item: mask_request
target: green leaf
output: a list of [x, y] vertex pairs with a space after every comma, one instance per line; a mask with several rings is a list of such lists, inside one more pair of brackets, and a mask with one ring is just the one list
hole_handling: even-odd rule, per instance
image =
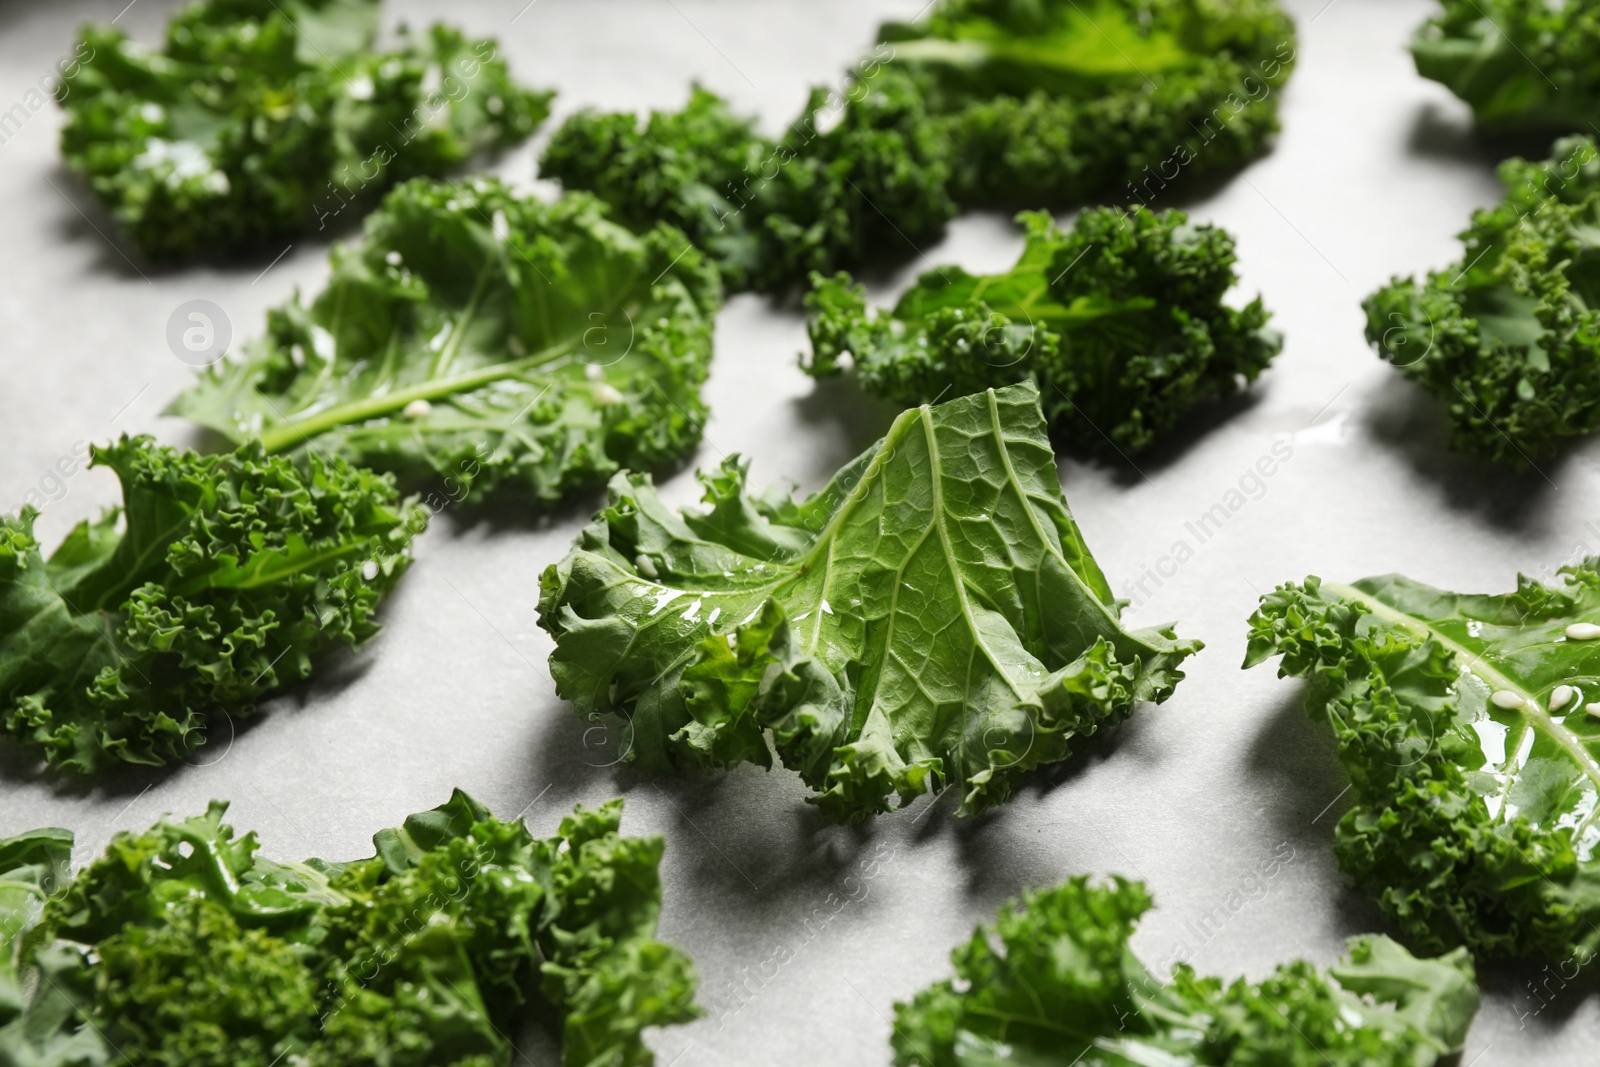
[[1499, 170], [1507, 192], [1501, 203], [1474, 213], [1471, 226], [1462, 233], [1463, 260], [1422, 280], [1396, 278], [1365, 301], [1367, 339], [1382, 357], [1435, 396], [1446, 412], [1453, 447], [1475, 456], [1522, 466], [1551, 455], [1573, 439], [1600, 429], [1600, 382], [1592, 372], [1600, 350], [1600, 154], [1592, 136], [1559, 140], [1548, 162], [1508, 161]]
[[480, 152], [513, 146], [531, 135], [548, 114], [551, 93], [526, 90], [513, 82], [493, 40], [472, 40], [441, 24], [416, 37], [402, 26], [396, 50], [374, 53], [378, 0], [202, 0], [188, 5], [169, 22], [164, 49], [151, 52], [114, 27], [86, 27], [56, 95], [66, 113], [61, 150], [68, 166], [81, 173], [117, 220], [153, 260], [182, 260], [252, 251], [306, 230], [321, 230], [348, 208], [361, 212], [394, 184], [417, 175], [439, 175]]
[[1081, 876], [1054, 888], [1034, 891], [1003, 907], [993, 927], [981, 927], [950, 956], [956, 977], [927, 988], [909, 1002], [897, 1004], [893, 1044], [899, 1067], [1066, 1067], [1083, 1061], [1115, 1067], [1322, 1067], [1429, 1067], [1460, 1049], [1479, 1001], [1472, 960], [1463, 950], [1435, 959], [1417, 959], [1383, 936], [1354, 937], [1345, 960], [1324, 972], [1302, 960], [1283, 965], [1259, 984], [1198, 977], [1183, 963], [1167, 983], [1148, 973], [1128, 947], [1133, 928], [1152, 902], [1142, 883], [1117, 878], [1099, 886]]
[[[75, 960], [62, 988], [39, 983], [15, 1000], [21, 1020], [13, 1023], [0, 1003], [0, 1064], [33, 1067], [99, 1067], [113, 1059], [162, 1067], [267, 1067], [284, 1059], [321, 1066], [379, 1062], [395, 1067], [511, 1067], [515, 1051], [509, 1035], [530, 1018], [559, 1032], [566, 1067], [649, 1067], [654, 1059], [640, 1038], [643, 1028], [692, 1020], [695, 971], [682, 953], [653, 939], [660, 908], [661, 839], [620, 837], [621, 801], [593, 810], [579, 808], [552, 839], [536, 840], [520, 822], [502, 822], [458, 790], [446, 804], [375, 836], [377, 856], [348, 863], [281, 863], [259, 857], [254, 836], [236, 837], [223, 820], [227, 805], [214, 802], [204, 816], [162, 822], [143, 834], [122, 833], [46, 906], [38, 892], [22, 914], [34, 931], [14, 958], [39, 971]], [[72, 839], [60, 831], [41, 831], [0, 843], [0, 864], [16, 864], [10, 875], [0, 874], [0, 908], [7, 908], [12, 881], [36, 890], [41, 869], [63, 878]], [[7, 1042], [25, 1024], [31, 1044]]]
[[1442, 83], [1470, 106], [1479, 125], [1496, 132], [1549, 132], [1586, 130], [1600, 99], [1600, 64], [1595, 57], [1595, 47], [1600, 38], [1600, 5], [1588, 0], [1440, 0], [1442, 10], [1419, 28], [1410, 46], [1419, 75]]
[[580, 193], [546, 204], [487, 178], [465, 185], [416, 181], [396, 189], [367, 221], [365, 240], [352, 248], [335, 250], [330, 283], [308, 306], [296, 298], [269, 313], [267, 334], [249, 346], [242, 359], [219, 362], [168, 409], [241, 442], [258, 439], [268, 452], [321, 451], [434, 488], [435, 504], [480, 498], [501, 487], [548, 502], [625, 466], [650, 468], [682, 457], [698, 441], [706, 412], [698, 393], [709, 366], [714, 313], [721, 304], [716, 272], [678, 231], [659, 225], [638, 236], [609, 220], [599, 202]]
[[204, 744], [218, 714], [248, 716], [260, 698], [309, 676], [318, 655], [337, 645], [360, 645], [377, 633], [376, 606], [410, 564], [409, 543], [426, 525], [426, 513], [412, 502], [400, 502], [390, 479], [314, 453], [295, 459], [268, 457], [254, 443], [232, 453], [205, 456], [155, 445], [150, 438], [124, 438], [116, 445], [94, 448], [92, 464], [114, 469], [122, 483], [124, 505], [76, 527], [47, 561], [33, 535], [34, 510], [0, 518], [0, 725], [8, 736], [36, 747], [50, 765], [92, 774], [120, 762], [159, 764], [184, 757]]
[[1101, 208], [1083, 212], [1069, 230], [1059, 231], [1046, 213], [1022, 213], [1027, 242], [1016, 266], [1003, 274], [975, 276], [953, 265], [928, 271], [888, 312], [867, 308], [862, 290], [844, 273], [828, 280], [816, 275], [806, 301], [812, 357], [802, 365], [818, 378], [838, 373], [847, 359], [865, 390], [904, 406], [1033, 378], [1039, 383], [1046, 417], [1056, 439], [1098, 454], [1135, 453], [1144, 450], [1200, 402], [1232, 393], [1256, 378], [1281, 348], [1281, 338], [1266, 326], [1269, 316], [1258, 298], [1240, 311], [1222, 302], [1235, 281], [1233, 240], [1224, 230], [1190, 225], [1182, 212], [1153, 213], [1137, 206], [1129, 212]]
[[721, 98], [697, 86], [682, 111], [655, 111], [642, 124], [631, 114], [579, 110], [555, 132], [539, 163], [541, 175], [598, 195], [627, 223], [641, 229], [662, 220], [679, 227], [718, 264], [729, 289], [778, 292], [803, 282], [809, 272], [852, 266], [887, 247], [909, 255], [920, 242], [936, 237], [957, 208], [945, 191], [949, 168], [946, 141], [928, 121], [919, 90], [905, 77], [890, 75], [854, 84], [843, 94], [814, 89], [801, 113], [777, 140], [756, 133], [753, 120], [735, 117]]
[[934, 122], [950, 141], [953, 196], [964, 205], [1066, 209], [1126, 188], [1142, 200], [1155, 196], [1173, 181], [1234, 169], [1262, 153], [1277, 127], [1277, 92], [1287, 81], [1295, 59], [1294, 27], [1276, 0], [1250, 0], [1222, 4], [1180, 0], [942, 0], [923, 21], [882, 26], [868, 75], [881, 63], [916, 77]]
[[1585, 638], [1584, 625], [1600, 619], [1600, 559], [1588, 559], [1548, 585], [1520, 577], [1517, 592], [1496, 596], [1447, 593], [1395, 575], [1339, 586], [1313, 577], [1270, 594], [1252, 619], [1248, 666], [1282, 654], [1280, 673], [1309, 679], [1308, 708], [1332, 727], [1355, 802], [1338, 826], [1335, 851], [1341, 866], [1417, 944], [1432, 948], [1463, 944], [1488, 956], [1585, 957], [1600, 946], [1600, 863], [1593, 854], [1600, 837], [1595, 798], [1600, 792], [1600, 717], [1600, 646]]
[[84, 1032], [76, 1023], [76, 1001], [84, 995], [84, 959], [78, 954], [48, 947], [49, 927], [41, 922], [48, 900], [67, 885], [74, 835], [62, 829], [40, 829], [0, 841], [0, 1067], [100, 1067], [113, 1061], [109, 1050], [90, 1032]]
[[1162, 628], [1129, 632], [1118, 621], [1118, 607], [1066, 507], [1033, 385], [1026, 384], [906, 412], [881, 440], [808, 501], [746, 492], [744, 466], [735, 456], [703, 479], [708, 510], [673, 512], [662, 503], [648, 478], [624, 473], [612, 481], [610, 504], [541, 580], [540, 622], [557, 640], [550, 664], [559, 690], [585, 718], [621, 717], [628, 758], [654, 770], [768, 761], [767, 736], [783, 760], [820, 794], [814, 800], [836, 819], [858, 820], [938, 786], [958, 788], [964, 814], [1005, 801], [1016, 776], [1067, 756], [1070, 741], [1122, 720], [1139, 700], [1163, 700], [1182, 677], [1177, 665], [1201, 646]]

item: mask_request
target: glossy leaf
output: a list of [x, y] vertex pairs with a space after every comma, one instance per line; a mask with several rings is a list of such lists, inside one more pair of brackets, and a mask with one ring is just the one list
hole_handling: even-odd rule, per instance
[[698, 441], [706, 412], [698, 393], [709, 366], [714, 313], [721, 304], [716, 272], [678, 231], [659, 225], [638, 236], [610, 221], [599, 202], [580, 193], [550, 204], [515, 192], [495, 179], [462, 184], [416, 181], [397, 189], [367, 221], [365, 240], [335, 253], [332, 279], [308, 305], [296, 298], [269, 313], [267, 333], [238, 359], [219, 363], [169, 408], [239, 442], [258, 439], [269, 453], [300, 450], [332, 453], [360, 465], [390, 472], [450, 503], [501, 489], [548, 502], [625, 466], [647, 468], [680, 458]]
[[1431, 948], [1461, 944], [1491, 956], [1585, 957], [1600, 946], [1600, 867], [1596, 799], [1600, 792], [1600, 720], [1587, 709], [1600, 709], [1600, 645], [1584, 638], [1584, 624], [1600, 621], [1600, 560], [1590, 558], [1548, 585], [1521, 577], [1515, 593], [1493, 596], [1449, 593], [1394, 575], [1339, 586], [1313, 577], [1270, 594], [1252, 619], [1248, 666], [1281, 653], [1280, 673], [1309, 679], [1308, 708], [1331, 725], [1352, 784], [1353, 805], [1337, 826], [1336, 853], [1342, 867], [1417, 944]]
[[1162, 628], [1129, 632], [1118, 623], [1118, 606], [1066, 508], [1033, 385], [1026, 384], [905, 412], [882, 439], [808, 500], [746, 491], [746, 467], [735, 457], [703, 476], [707, 508], [675, 512], [664, 506], [648, 478], [624, 473], [612, 481], [611, 502], [541, 581], [540, 622], [557, 640], [550, 664], [560, 693], [588, 718], [620, 717], [628, 759], [657, 770], [770, 762], [768, 741], [817, 793], [816, 802], [838, 820], [858, 820], [939, 786], [956, 788], [965, 814], [1004, 801], [1020, 773], [1065, 758], [1072, 740], [1122, 720], [1139, 700], [1163, 700], [1182, 677], [1177, 665], [1201, 646]]

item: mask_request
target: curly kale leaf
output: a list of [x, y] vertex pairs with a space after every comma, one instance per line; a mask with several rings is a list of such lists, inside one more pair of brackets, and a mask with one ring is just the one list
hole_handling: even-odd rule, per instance
[[[71, 954], [82, 966], [74, 1011], [57, 1021], [60, 1034], [103, 1058], [40, 1060], [41, 1067], [100, 1067], [109, 1048], [132, 1062], [175, 1067], [267, 1067], [280, 1059], [320, 1067], [383, 1063], [393, 1067], [509, 1067], [515, 1051], [509, 1035], [530, 1018], [559, 1032], [567, 1067], [648, 1067], [654, 1060], [640, 1038], [643, 1028], [693, 1019], [694, 971], [682, 953], [653, 939], [660, 906], [660, 838], [620, 838], [621, 801], [574, 812], [554, 839], [534, 839], [520, 822], [501, 822], [459, 790], [448, 803], [375, 835], [376, 856], [349, 863], [278, 863], [258, 856], [254, 835], [237, 836], [222, 822], [227, 805], [214, 802], [204, 816], [162, 822], [144, 834], [117, 834], [107, 849], [44, 907], [45, 942], [33, 954]], [[21, 842], [0, 842], [0, 862]]]
[[68, 883], [73, 837], [69, 830], [41, 829], [0, 841], [0, 1067], [104, 1067], [114, 1061], [111, 1053], [94, 1034], [80, 1031], [76, 1005], [89, 995], [86, 962], [79, 952], [48, 945], [48, 926], [40, 923], [49, 900]]
[[0, 729], [37, 749], [49, 764], [88, 774], [122, 762], [156, 765], [182, 758], [201, 746], [216, 714], [248, 715], [258, 699], [310, 675], [316, 656], [334, 646], [362, 644], [377, 632], [376, 609], [410, 563], [409, 543], [427, 524], [424, 510], [398, 498], [391, 479], [312, 452], [296, 459], [266, 456], [255, 443], [230, 454], [206, 456], [159, 446], [142, 436], [93, 450], [92, 464], [112, 468], [122, 483], [123, 505], [75, 527], [47, 561], [33, 535], [34, 509], [0, 519]]
[[488, 179], [461, 185], [419, 179], [397, 188], [367, 221], [364, 241], [334, 251], [332, 279], [308, 306], [297, 297], [268, 314], [268, 331], [238, 358], [211, 367], [170, 409], [238, 441], [258, 440], [270, 454], [290, 450], [332, 453], [362, 466], [394, 472], [406, 483], [441, 485], [452, 501], [482, 498], [500, 487], [545, 502], [627, 467], [648, 468], [681, 458], [698, 441], [706, 412], [698, 392], [709, 368], [714, 314], [722, 298], [716, 271], [678, 232], [663, 224], [637, 235], [609, 220], [600, 202], [581, 193], [544, 203]]
[[1144, 200], [1180, 178], [1229, 171], [1262, 154], [1277, 128], [1277, 90], [1288, 80], [1295, 58], [1294, 26], [1275, 0], [1220, 3], [1198, 0], [943, 0], [923, 22], [885, 24], [878, 54], [891, 69], [905, 69], [918, 80], [934, 122], [949, 140], [953, 197], [963, 205], [1068, 208], [1128, 187]]
[[1600, 946], [1600, 868], [1596, 797], [1600, 789], [1600, 646], [1592, 641], [1600, 615], [1600, 558], [1565, 569], [1555, 585], [1520, 577], [1517, 592], [1496, 596], [1447, 593], [1398, 576], [1371, 578], [1346, 586], [1310, 578], [1267, 595], [1253, 618], [1246, 667], [1281, 653], [1280, 674], [1308, 679], [1307, 709], [1331, 726], [1352, 785], [1353, 806], [1338, 824], [1335, 849], [1341, 867], [1415, 943], [1428, 949], [1460, 944], [1490, 956], [1585, 957]]
[[819, 793], [813, 800], [837, 820], [860, 820], [943, 784], [959, 789], [963, 814], [1004, 802], [1020, 773], [1066, 757], [1071, 740], [1123, 720], [1138, 700], [1163, 700], [1182, 677], [1177, 665], [1201, 646], [1163, 628], [1129, 632], [1118, 622], [1118, 606], [1066, 508], [1033, 384], [1025, 384], [903, 413], [886, 436], [807, 500], [746, 492], [745, 467], [734, 457], [703, 477], [707, 509], [673, 512], [645, 477], [621, 474], [611, 484], [611, 503], [541, 580], [540, 623], [557, 641], [550, 665], [559, 691], [585, 718], [621, 717], [627, 758], [654, 770], [769, 762], [768, 735], [784, 763]]
[[1265, 326], [1270, 316], [1258, 298], [1240, 311], [1222, 302], [1235, 281], [1233, 240], [1223, 229], [1190, 225], [1180, 211], [1157, 214], [1137, 207], [1130, 212], [1099, 208], [1086, 212], [1064, 233], [1043, 212], [1019, 215], [1027, 231], [1026, 246], [1016, 266], [1002, 275], [974, 276], [957, 267], [941, 267], [924, 274], [890, 312], [868, 310], [863, 293], [846, 274], [815, 278], [806, 299], [812, 354], [804, 369], [818, 378], [838, 373], [847, 358], [866, 391], [907, 406], [1033, 377], [1039, 382], [1045, 414], [1057, 439], [1096, 453], [1143, 451], [1201, 401], [1230, 394], [1256, 378], [1281, 348], [1281, 338]]
[[1490, 132], [1587, 130], [1600, 101], [1600, 61], [1596, 57], [1600, 39], [1600, 4], [1592, 0], [1441, 0], [1443, 10], [1419, 28], [1410, 46], [1420, 75], [1442, 83], [1471, 107], [1477, 122]]
[[1417, 959], [1384, 936], [1353, 937], [1346, 959], [1324, 971], [1303, 960], [1284, 965], [1260, 983], [1199, 977], [1184, 963], [1165, 984], [1145, 970], [1128, 945], [1134, 926], [1152, 902], [1142, 883], [1120, 879], [1095, 886], [1082, 876], [1052, 889], [1031, 892], [1002, 909], [993, 927], [981, 927], [951, 954], [956, 980], [940, 982], [897, 1007], [893, 1044], [898, 1067], [1067, 1067], [1080, 1061], [1119, 1067], [1161, 1064], [1167, 1067], [1429, 1067], [1460, 1049], [1480, 999], [1472, 961], [1463, 949], [1435, 959]]
[[918, 243], [937, 236], [956, 209], [945, 190], [948, 173], [945, 139], [929, 124], [919, 92], [907, 78], [887, 73], [838, 93], [814, 90], [801, 116], [776, 141], [756, 133], [753, 121], [734, 116], [722, 99], [698, 86], [681, 112], [654, 112], [641, 124], [632, 114], [578, 112], [556, 131], [540, 162], [541, 175], [598, 195], [632, 226], [643, 227], [662, 219], [680, 228], [717, 263], [730, 290], [780, 291], [802, 282], [810, 271], [830, 271], [855, 265], [888, 247], [909, 255]]
[[1465, 250], [1461, 262], [1419, 280], [1397, 278], [1366, 300], [1366, 337], [1382, 357], [1430, 392], [1445, 406], [1453, 446], [1466, 453], [1496, 461], [1526, 464], [1555, 453], [1566, 442], [1600, 428], [1600, 382], [1593, 370], [1600, 353], [1600, 162], [1593, 137], [1574, 137], [1558, 142], [1548, 162], [1509, 160], [1499, 170], [1508, 193], [1501, 203], [1474, 213], [1471, 226], [1460, 235]]
[[412, 176], [441, 174], [481, 151], [509, 147], [529, 137], [548, 114], [551, 93], [526, 90], [513, 81], [492, 40], [472, 40], [440, 24], [416, 38], [403, 28], [397, 50], [373, 53], [379, 0], [198, 0], [172, 18], [162, 51], [148, 51], [116, 28], [87, 26], [57, 95], [66, 115], [61, 148], [68, 166], [81, 173], [120, 224], [153, 260], [179, 260], [246, 252], [325, 223], [348, 207], [364, 211], [383, 191]]

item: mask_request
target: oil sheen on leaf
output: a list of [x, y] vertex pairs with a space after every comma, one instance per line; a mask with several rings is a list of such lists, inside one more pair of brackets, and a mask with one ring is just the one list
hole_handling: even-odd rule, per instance
[[1004, 801], [1021, 773], [1066, 756], [1072, 740], [1124, 719], [1138, 700], [1163, 700], [1182, 677], [1177, 665], [1201, 646], [1164, 628], [1127, 632], [1118, 621], [1118, 606], [1067, 509], [1033, 385], [1025, 384], [903, 413], [881, 441], [838, 473], [828, 487], [801, 502], [781, 493], [751, 494], [736, 456], [702, 477], [707, 507], [676, 512], [663, 505], [648, 478], [624, 473], [611, 482], [611, 502], [541, 581], [540, 622], [558, 641], [550, 663], [559, 690], [588, 719], [620, 718], [627, 758], [657, 770], [770, 762], [768, 743], [819, 794], [814, 800], [836, 819], [859, 820], [935, 788], [955, 787], [964, 814]]
[[1333, 727], [1356, 802], [1337, 827], [1336, 852], [1342, 866], [1417, 944], [1433, 947], [1462, 944], [1489, 955], [1563, 958], [1600, 947], [1600, 869], [1597, 797], [1600, 793], [1600, 711], [1600, 643], [1588, 639], [1586, 625], [1600, 621], [1600, 560], [1588, 559], [1548, 585], [1523, 577], [1515, 593], [1496, 596], [1452, 594], [1394, 575], [1343, 586], [1311, 578], [1268, 595], [1253, 618], [1247, 666], [1281, 653], [1281, 673], [1310, 679], [1308, 706]]
[[396, 189], [367, 221], [364, 241], [334, 252], [332, 279], [308, 305], [296, 298], [269, 313], [267, 332], [238, 359], [215, 365], [169, 408], [237, 441], [259, 440], [269, 453], [303, 450], [331, 453], [438, 492], [453, 502], [499, 490], [547, 502], [624, 467], [646, 469], [680, 458], [698, 441], [706, 412], [698, 392], [709, 367], [713, 318], [722, 298], [715, 270], [675, 229], [659, 224], [638, 235], [611, 221], [599, 201], [579, 193], [548, 204], [486, 178], [465, 184], [419, 180]]

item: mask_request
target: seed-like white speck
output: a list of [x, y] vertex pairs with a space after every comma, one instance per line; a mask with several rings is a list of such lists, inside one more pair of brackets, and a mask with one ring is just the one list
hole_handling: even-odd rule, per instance
[[396, 250], [390, 250], [385, 257], [385, 262], [392, 266], [399, 266], [402, 262], [402, 256], [400, 252]]
[[369, 560], [362, 564], [362, 575], [365, 580], [370, 581], [375, 580], [379, 573], [379, 567], [375, 561]]
[[1600, 719], [1600, 702], [1593, 702], [1585, 705], [1585, 711], [1590, 715]]
[[402, 413], [405, 418], [414, 420], [424, 418], [431, 414], [432, 408], [431, 404], [428, 400], [419, 398], [410, 402], [403, 408]]
[[1572, 624], [1566, 627], [1565, 634], [1569, 640], [1580, 641], [1594, 640], [1600, 637], [1600, 626], [1592, 623], [1581, 622]]
[[1549, 699], [1549, 710], [1556, 711], [1563, 707], [1572, 699], [1576, 691], [1572, 686], [1560, 685], [1553, 690]]
[[1490, 699], [1496, 707], [1506, 710], [1513, 710], [1523, 707], [1525, 700], [1520, 694], [1509, 690], [1498, 690], [1493, 693]]
[[595, 400], [599, 403], [607, 405], [620, 403], [624, 399], [624, 395], [614, 387], [607, 383], [601, 382], [594, 387]]

